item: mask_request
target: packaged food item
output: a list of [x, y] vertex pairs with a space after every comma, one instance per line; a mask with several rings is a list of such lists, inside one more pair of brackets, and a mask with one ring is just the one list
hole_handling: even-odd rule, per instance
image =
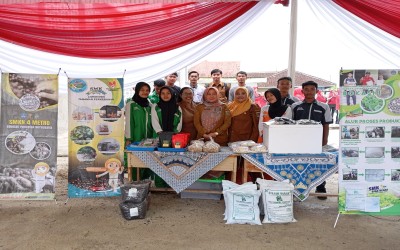
[[163, 148], [170, 148], [172, 145], [172, 135], [175, 133], [173, 132], [161, 132], [159, 135], [159, 146]]
[[235, 146], [237, 147], [233, 147], [232, 149], [234, 153], [248, 153], [250, 150], [248, 146]]
[[203, 151], [203, 147], [202, 145], [198, 143], [193, 143], [195, 144], [190, 144], [192, 145], [188, 146], [188, 151], [191, 152], [201, 152]]
[[219, 152], [220, 150], [220, 145], [218, 143], [214, 142], [214, 141], [211, 137], [211, 140], [206, 142], [204, 146], [203, 147], [203, 152], [214, 153]]
[[204, 142], [203, 140], [193, 140], [189, 143], [192, 145], [193, 144], [198, 144], [202, 146], [200, 147], [203, 147], [205, 143]]
[[257, 144], [254, 146], [250, 147], [250, 151], [256, 153], [263, 153], [267, 152], [267, 149], [265, 145], [261, 144]]
[[188, 133], [178, 133], [173, 135], [172, 136], [172, 147], [175, 148], [186, 148], [186, 147], [188, 143], [189, 137], [190, 139], [190, 134]]

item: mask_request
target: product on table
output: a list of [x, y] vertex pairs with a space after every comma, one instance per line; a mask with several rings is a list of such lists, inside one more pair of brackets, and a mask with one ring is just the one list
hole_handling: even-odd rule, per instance
[[220, 150], [220, 146], [219, 144], [215, 142], [211, 139], [210, 141], [206, 142], [204, 146], [203, 147], [203, 152], [214, 153], [219, 152]]
[[203, 151], [203, 147], [202, 144], [196, 143], [194, 143], [189, 146], [188, 147], [188, 151], [191, 152], [201, 152]]

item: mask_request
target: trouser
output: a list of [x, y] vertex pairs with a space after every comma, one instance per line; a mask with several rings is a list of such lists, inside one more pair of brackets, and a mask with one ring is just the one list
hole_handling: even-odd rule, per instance
[[353, 105], [357, 104], [356, 103], [356, 96], [355, 94], [351, 95], [350, 96], [350, 91], [348, 91], [346, 97], [346, 101], [347, 105], [350, 105], [350, 98], [352, 98]]
[[336, 104], [328, 104], [330, 109], [332, 118], [332, 123], [334, 120], [334, 118], [336, 110]]

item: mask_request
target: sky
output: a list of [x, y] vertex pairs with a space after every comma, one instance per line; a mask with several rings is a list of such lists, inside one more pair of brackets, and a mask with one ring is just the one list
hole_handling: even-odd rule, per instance
[[[296, 70], [311, 75], [316, 76], [337, 83], [339, 82], [339, 73], [341, 68], [346, 69], [371, 69], [396, 68], [396, 66], [387, 61], [372, 57], [365, 48], [359, 46], [346, 36], [341, 35], [338, 30], [333, 27], [326, 25], [316, 17], [310, 9], [305, 1], [298, 1], [298, 25]], [[239, 33], [229, 41], [198, 62], [205, 60], [210, 61], [241, 61], [241, 70], [251, 72], [280, 71], [288, 67], [289, 49], [290, 17], [291, 8], [283, 6], [279, 4], [274, 4], [261, 16], [252, 23], [244, 30]]]

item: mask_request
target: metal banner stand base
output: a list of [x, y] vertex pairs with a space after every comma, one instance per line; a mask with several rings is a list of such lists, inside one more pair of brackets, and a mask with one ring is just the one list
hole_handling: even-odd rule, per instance
[[337, 224], [340, 214], [339, 212], [338, 214], [333, 228], [335, 228]]

